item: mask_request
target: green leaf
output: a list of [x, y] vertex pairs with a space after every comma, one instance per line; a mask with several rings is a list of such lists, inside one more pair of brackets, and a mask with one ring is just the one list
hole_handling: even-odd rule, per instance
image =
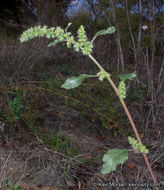
[[56, 44], [61, 42], [65, 40], [60, 41], [62, 40], [55, 40], [47, 45], [49, 46], [47, 47], [55, 46]]
[[117, 77], [119, 77], [121, 81], [124, 81], [128, 79], [129, 80], [133, 80], [136, 76], [136, 70], [135, 72], [126, 74], [121, 74]]
[[113, 26], [112, 26], [110, 27], [109, 27], [106, 29], [101, 30], [96, 33], [93, 38], [91, 42], [92, 43], [98, 36], [102, 35], [111, 34], [115, 32], [116, 30], [117, 29]]
[[61, 87], [66, 89], [70, 89], [78, 87], [80, 84], [81, 86], [82, 81], [87, 78], [92, 77], [97, 77], [95, 75], [81, 74], [81, 75], [77, 77], [73, 76], [73, 77], [67, 79]]
[[105, 155], [104, 154], [103, 161], [104, 163], [103, 164], [102, 171], [101, 169], [102, 174], [108, 174], [112, 171], [115, 171], [118, 165], [119, 164], [123, 164], [128, 158], [128, 151], [125, 149], [110, 149], [110, 151], [109, 149]]
[[13, 186], [10, 180], [8, 180], [8, 185], [10, 189], [11, 190], [13, 189]]
[[66, 27], [65, 31], [66, 33], [68, 29], [72, 24], [73, 23], [68, 23], [67, 27]]
[[159, 142], [162, 144], [164, 144], [164, 138]]
[[163, 187], [164, 185], [164, 181], [160, 181], [160, 183]]
[[18, 183], [16, 183], [14, 187], [14, 190], [18, 190]]

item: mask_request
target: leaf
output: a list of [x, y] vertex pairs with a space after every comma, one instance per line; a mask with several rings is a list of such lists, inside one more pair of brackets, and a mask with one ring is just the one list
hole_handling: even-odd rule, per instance
[[14, 190], [18, 190], [18, 183], [16, 183], [14, 187]]
[[101, 169], [102, 174], [108, 174], [112, 171], [115, 171], [118, 165], [119, 164], [123, 164], [128, 158], [128, 151], [125, 149], [110, 149], [110, 151], [109, 149], [105, 155], [104, 154], [103, 161], [104, 163], [103, 164], [102, 171]]
[[67, 79], [61, 87], [66, 89], [70, 89], [78, 87], [80, 84], [81, 86], [82, 81], [87, 78], [92, 77], [97, 77], [95, 75], [81, 74], [81, 75], [77, 77], [73, 76], [73, 77]]
[[124, 81], [128, 79], [129, 80], [133, 80], [136, 76], [136, 70], [135, 72], [126, 74], [121, 74], [117, 77], [119, 77], [121, 81]]
[[163, 187], [164, 185], [164, 181], [160, 181], [160, 183]]
[[10, 189], [13, 189], [13, 186], [10, 180], [8, 180], [8, 185]]
[[159, 142], [162, 144], [164, 144], [164, 138]]
[[96, 33], [93, 38], [91, 42], [92, 43], [98, 36], [102, 35], [111, 34], [115, 32], [116, 30], [117, 29], [113, 26], [112, 26], [110, 27], [109, 27], [106, 29], [101, 30]]
[[62, 40], [55, 40], [47, 45], [49, 46], [47, 47], [55, 46], [56, 44], [61, 42], [65, 40], [60, 41]]
[[68, 28], [72, 25], [72, 23], [68, 23], [68, 24], [65, 30], [67, 33]]

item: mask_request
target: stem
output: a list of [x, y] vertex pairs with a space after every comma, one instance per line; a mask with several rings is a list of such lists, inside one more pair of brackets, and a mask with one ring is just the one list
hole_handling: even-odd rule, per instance
[[[114, 83], [110, 77], [107, 77], [108, 82], [110, 83], [118, 97], [121, 103], [128, 118], [130, 122], [134, 132], [138, 141], [138, 142], [142, 144], [141, 139], [138, 132], [133, 120], [127, 107], [123, 99], [121, 98], [120, 97], [118, 90]], [[143, 154], [144, 159], [150, 174], [153, 180], [154, 184], [157, 184], [158, 182], [152, 170], [150, 163], [146, 154]], [[89, 55], [89, 58], [92, 59], [92, 60], [99, 68], [101, 70], [105, 72], [105, 71], [101, 65], [95, 60], [97, 59], [93, 59], [95, 58], [91, 56], [93, 55]], [[157, 188], [156, 186], [156, 190], [159, 190], [158, 186]]]

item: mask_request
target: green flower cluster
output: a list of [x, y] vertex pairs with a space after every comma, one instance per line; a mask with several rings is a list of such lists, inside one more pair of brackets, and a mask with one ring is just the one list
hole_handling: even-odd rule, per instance
[[78, 51], [79, 49], [79, 47], [82, 51], [84, 55], [89, 55], [92, 51], [93, 45], [88, 41], [85, 30], [84, 26], [81, 25], [79, 28], [77, 34], [78, 32], [78, 41], [74, 46], [75, 50]]
[[56, 36], [55, 32], [55, 28], [53, 27], [52, 27], [48, 29], [47, 26], [42, 26], [44, 27], [38, 26], [34, 26], [36, 27], [33, 27], [23, 32], [23, 33], [20, 38], [20, 42], [22, 43], [29, 40], [30, 39], [32, 39], [38, 37], [45, 37], [49, 39], [51, 38], [55, 38]]
[[52, 38], [56, 38], [56, 39], [53, 44], [53, 41], [50, 46], [55, 45], [59, 42], [67, 41], [66, 42], [66, 44], [68, 48], [70, 48], [72, 44], [76, 52], [77, 51], [81, 50], [84, 55], [89, 55], [92, 51], [93, 45], [88, 40], [85, 31], [84, 26], [80, 26], [77, 33], [78, 33], [78, 39], [77, 43], [74, 39], [74, 36], [71, 35], [71, 32], [67, 32], [69, 25], [68, 26], [66, 30], [64, 30], [60, 27], [56, 27], [56, 29], [53, 27], [52, 27], [48, 29], [47, 26], [42, 26], [44, 27], [39, 26], [36, 26], [29, 29], [24, 32], [23, 33], [20, 38], [20, 42], [24, 42], [37, 37], [45, 37], [49, 39]]
[[102, 70], [98, 73], [97, 72], [97, 76], [98, 76], [100, 81], [103, 81], [104, 79], [105, 78], [110, 77], [110, 74]]
[[125, 82], [123, 81], [122, 80], [119, 84], [118, 91], [121, 98], [124, 99], [126, 98], [126, 91]]
[[139, 143], [138, 142], [137, 140], [131, 137], [128, 137], [128, 140], [130, 144], [131, 144], [133, 148], [143, 154], [147, 154], [148, 153], [148, 149], [146, 149], [146, 148], [143, 144]]
[[55, 36], [59, 41], [63, 41], [65, 39], [64, 35], [64, 31], [61, 27], [57, 27], [55, 30]]
[[64, 38], [66, 39], [66, 44], [68, 48], [71, 48], [71, 45], [76, 43], [74, 39], [74, 37], [73, 35], [72, 37], [70, 32], [68, 32], [64, 34]]

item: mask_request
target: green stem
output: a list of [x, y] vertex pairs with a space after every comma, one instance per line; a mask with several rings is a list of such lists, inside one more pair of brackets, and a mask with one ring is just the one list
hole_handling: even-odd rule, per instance
[[[108, 82], [110, 83], [118, 97], [121, 103], [128, 118], [130, 122], [134, 132], [138, 141], [138, 142], [142, 144], [141, 139], [138, 132], [133, 120], [127, 107], [124, 101], [120, 96], [117, 88], [114, 83], [110, 77], [107, 77]], [[143, 156], [145, 160], [145, 162], [148, 168], [150, 174], [153, 180], [154, 184], [157, 184], [158, 182], [152, 170], [150, 163], [146, 154], [143, 154]], [[101, 70], [105, 72], [105, 70], [103, 68], [92, 55], [89, 55], [89, 57], [99, 68]], [[156, 190], [159, 190], [158, 186], [157, 188], [156, 186]]]

